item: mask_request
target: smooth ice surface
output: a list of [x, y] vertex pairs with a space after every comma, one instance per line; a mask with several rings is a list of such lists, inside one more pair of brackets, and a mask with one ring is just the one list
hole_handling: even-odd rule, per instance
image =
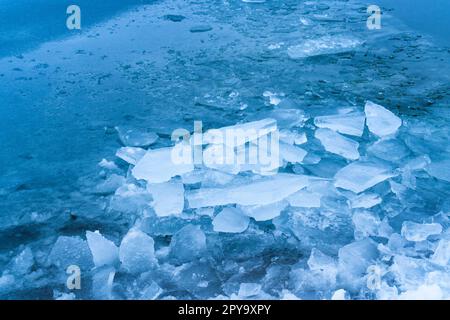
[[99, 231], [92, 232], [87, 230], [86, 234], [86, 238], [93, 258], [94, 263], [96, 267], [100, 267], [104, 265], [114, 265], [118, 260], [118, 256], [119, 250], [117, 246], [111, 241], [102, 236]]
[[374, 103], [370, 101], [367, 101], [365, 107], [366, 121], [369, 129], [372, 133], [380, 137], [391, 135], [395, 134], [401, 125], [402, 123], [401, 119], [394, 114], [390, 111], [382, 106]]
[[170, 248], [170, 254], [177, 262], [182, 263], [188, 262], [195, 258], [201, 257], [205, 253], [206, 247], [206, 237], [204, 233], [199, 226], [195, 226], [191, 224], [188, 224], [177, 232], [171, 239]]
[[450, 182], [450, 160], [444, 160], [440, 161], [434, 161], [430, 164], [428, 166], [426, 169], [429, 174], [434, 177], [438, 179]]
[[123, 147], [119, 149], [118, 149], [116, 153], [116, 156], [130, 164], [135, 165], [143, 158], [146, 153], [146, 150], [141, 148], [133, 147]]
[[236, 208], [227, 207], [217, 214], [212, 222], [214, 231], [218, 232], [233, 233], [239, 233], [244, 232], [247, 228], [249, 224], [249, 218], [240, 210]]
[[153, 207], [157, 215], [162, 217], [172, 215], [178, 215], [182, 213], [184, 206], [184, 187], [182, 183], [178, 181], [171, 181], [163, 183], [151, 184], [147, 184], [147, 189], [153, 198]]
[[278, 202], [266, 205], [244, 206], [239, 206], [243, 213], [244, 213], [248, 216], [253, 218], [257, 221], [265, 221], [273, 219], [279, 216], [284, 209], [288, 206], [287, 200]]
[[122, 267], [131, 273], [140, 273], [148, 270], [156, 263], [154, 248], [154, 241], [151, 237], [139, 230], [130, 230], [123, 238], [119, 248], [119, 257], [122, 264]]
[[308, 190], [301, 190], [286, 198], [286, 199], [292, 207], [316, 208], [318, 208], [321, 206], [321, 202], [322, 194], [317, 192], [313, 192]]
[[192, 154], [190, 146], [185, 146], [181, 144], [176, 145], [178, 146], [165, 148], [149, 150], [146, 153], [143, 158], [138, 161], [132, 172], [136, 179], [142, 179], [147, 181], [150, 183], [160, 183], [169, 181], [172, 177], [192, 171], [194, 168], [192, 158]]
[[365, 122], [365, 115], [360, 112], [349, 112], [351, 113], [346, 113], [334, 115], [319, 116], [314, 119], [314, 123], [317, 127], [322, 128], [327, 128], [335, 131], [340, 133], [360, 137], [363, 135]]
[[350, 190], [356, 193], [360, 193], [396, 175], [388, 167], [380, 164], [359, 161], [350, 164], [337, 172], [335, 176], [335, 186], [339, 188]]
[[156, 142], [159, 138], [157, 134], [153, 132], [149, 132], [137, 129], [132, 128], [128, 128], [116, 127], [120, 140], [124, 146], [133, 147], [147, 147], [151, 145]]
[[274, 203], [282, 200], [291, 194], [307, 186], [310, 178], [307, 176], [287, 174], [279, 174], [269, 178], [263, 178], [258, 180], [252, 181], [237, 185], [232, 185], [225, 188], [206, 188], [193, 191], [187, 194], [187, 198], [190, 208], [195, 208], [229, 204], [252, 205], [265, 205]]
[[332, 130], [328, 129], [317, 129], [315, 132], [315, 137], [320, 140], [326, 151], [339, 155], [350, 160], [355, 160], [359, 159], [360, 155], [358, 151], [359, 143], [336, 132]]
[[409, 221], [405, 221], [402, 226], [401, 233], [404, 238], [410, 241], [422, 241], [426, 240], [429, 236], [436, 235], [440, 234], [443, 229], [441, 225], [437, 223], [424, 224], [416, 223]]

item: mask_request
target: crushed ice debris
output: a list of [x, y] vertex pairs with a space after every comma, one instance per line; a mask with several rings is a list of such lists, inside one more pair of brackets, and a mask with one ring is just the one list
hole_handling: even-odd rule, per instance
[[355, 160], [359, 159], [360, 155], [358, 151], [359, 143], [336, 132], [332, 130], [328, 129], [322, 129], [320, 128], [315, 131], [315, 137], [320, 140], [326, 151], [339, 155], [350, 160]]
[[404, 238], [409, 241], [422, 241], [426, 240], [429, 236], [436, 235], [440, 234], [443, 229], [441, 225], [437, 223], [424, 224], [416, 223], [409, 221], [405, 221], [402, 226], [401, 233]]
[[395, 176], [395, 174], [391, 169], [391, 168], [385, 165], [372, 162], [360, 161], [352, 163], [338, 171], [335, 176], [335, 187], [341, 188], [352, 191], [356, 193], [360, 193], [390, 178]]
[[120, 140], [124, 146], [133, 147], [147, 147], [153, 144], [157, 141], [159, 137], [156, 133], [152, 132], [142, 131], [137, 129], [133, 129], [120, 127], [114, 127], [118, 133]]
[[250, 219], [239, 209], [231, 207], [226, 207], [220, 212], [216, 215], [212, 223], [213, 225], [214, 231], [218, 232], [233, 233], [239, 233], [244, 232], [247, 228], [249, 224]]
[[391, 135], [395, 134], [402, 124], [402, 120], [390, 111], [385, 108], [370, 101], [366, 101], [365, 110], [367, 125], [370, 131], [374, 134], [380, 137]]
[[300, 44], [289, 47], [287, 51], [288, 54], [291, 59], [298, 59], [321, 55], [328, 55], [342, 53], [352, 51], [361, 45], [363, 42], [357, 39], [343, 36], [325, 36], [321, 38], [315, 39], [309, 39], [304, 41]]
[[317, 127], [322, 128], [327, 128], [343, 134], [345, 134], [360, 137], [363, 135], [365, 122], [365, 116], [362, 112], [352, 111], [354, 112], [344, 113], [333, 115], [319, 116], [314, 119], [314, 123]]
[[102, 236], [99, 231], [92, 232], [87, 230], [86, 234], [86, 238], [93, 258], [94, 263], [96, 267], [100, 267], [106, 265], [110, 266], [115, 265], [118, 260], [118, 256], [119, 250], [117, 246], [111, 241]]
[[[190, 146], [183, 143], [180, 143], [175, 146], [157, 149], [150, 149], [145, 154], [136, 164], [132, 171], [133, 176], [137, 179], [143, 179], [150, 183], [160, 183], [169, 181], [173, 177], [192, 171], [194, 167], [192, 159], [192, 151]], [[183, 158], [188, 157], [187, 160]]]

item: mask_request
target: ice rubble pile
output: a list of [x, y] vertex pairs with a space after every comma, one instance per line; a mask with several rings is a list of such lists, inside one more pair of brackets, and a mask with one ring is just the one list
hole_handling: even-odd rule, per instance
[[[372, 102], [367, 102], [363, 110], [356, 107], [340, 109], [338, 113], [310, 118], [301, 110], [278, 107], [264, 114], [265, 118], [205, 132], [201, 141], [194, 133], [188, 141], [167, 145], [151, 134], [118, 129], [123, 145], [115, 154], [130, 167], [122, 174], [123, 163], [101, 160], [100, 165], [107, 174], [105, 180], [96, 188], [110, 199], [109, 212], [117, 212], [134, 219], [128, 232], [115, 242], [95, 230], [86, 231], [86, 238], [62, 236], [58, 238], [45, 262], [63, 273], [69, 265], [76, 265], [89, 274], [91, 283], [85, 296], [103, 299], [128, 298], [140, 299], [185, 298], [292, 299], [296, 298], [357, 299], [450, 298], [450, 230], [449, 211], [441, 210], [427, 216], [417, 214], [416, 208], [423, 208], [428, 195], [420, 196], [424, 183], [448, 184], [448, 163], [444, 161], [435, 162], [414, 148], [414, 140], [400, 119], [390, 111]], [[253, 164], [174, 162], [173, 154], [184, 154], [191, 161], [196, 147], [203, 151], [203, 156], [217, 158], [217, 150], [230, 150], [235, 155], [261, 138], [269, 135], [279, 138], [279, 151], [275, 160], [266, 168]], [[0, 279], [0, 292], [30, 271], [36, 258], [28, 247], [11, 261], [9, 270]], [[223, 139], [226, 129], [242, 129], [255, 133], [239, 137], [237, 145], [231, 146]], [[73, 293], [69, 294], [55, 290], [55, 298], [77, 298]], [[65, 276], [56, 281], [65, 281]]]

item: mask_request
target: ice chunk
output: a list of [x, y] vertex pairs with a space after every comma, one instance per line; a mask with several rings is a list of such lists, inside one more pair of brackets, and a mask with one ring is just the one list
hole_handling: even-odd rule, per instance
[[315, 137], [320, 140], [326, 151], [339, 155], [343, 157], [351, 160], [355, 160], [359, 159], [360, 155], [358, 151], [359, 143], [340, 134], [336, 132], [329, 129], [324, 129], [320, 128], [315, 131]]
[[206, 188], [192, 191], [187, 194], [187, 198], [190, 208], [208, 207], [212, 206], [232, 204], [249, 205], [266, 205], [280, 201], [292, 194], [308, 185], [310, 179], [308, 176], [288, 174], [277, 174], [277, 175], [256, 180], [243, 184], [231, 185], [225, 188]]
[[430, 175], [438, 179], [450, 182], [450, 160], [441, 160], [443, 161], [439, 161], [433, 162], [427, 166], [426, 170]]
[[279, 131], [279, 137], [282, 142], [292, 145], [294, 144], [299, 145], [303, 144], [307, 142], [307, 137], [305, 133], [294, 132], [287, 130], [284, 129]]
[[248, 216], [253, 218], [257, 221], [267, 221], [275, 218], [279, 216], [281, 212], [288, 206], [288, 201], [281, 201], [275, 203], [266, 205], [246, 206], [239, 206], [240, 209]]
[[11, 262], [11, 270], [15, 275], [24, 276], [22, 275], [27, 275], [30, 271], [34, 264], [34, 256], [32, 250], [28, 247], [27, 247], [19, 253]]
[[163, 292], [162, 288], [158, 286], [158, 284], [153, 281], [151, 281], [150, 285], [149, 285], [142, 290], [139, 299], [142, 300], [154, 300], [158, 298]]
[[289, 129], [295, 127], [302, 127], [309, 118], [302, 109], [284, 108], [278, 108], [269, 111], [258, 113], [257, 117], [267, 117], [276, 120], [277, 127], [283, 129]]
[[309, 268], [314, 271], [318, 270], [322, 271], [331, 272], [336, 274], [337, 270], [337, 261], [331, 257], [323, 253], [319, 250], [315, 248], [312, 248], [310, 256], [307, 262]]
[[339, 35], [335, 35], [333, 36], [325, 36], [320, 38], [304, 40], [303, 43], [294, 46], [290, 46], [287, 51], [288, 54], [291, 59], [299, 59], [313, 56], [324, 55], [328, 55], [335, 54], [352, 51], [356, 48], [362, 44], [362, 42], [355, 38]]
[[100, 267], [104, 265], [109, 265], [111, 266], [118, 262], [118, 254], [119, 250], [117, 246], [111, 241], [102, 236], [99, 231], [92, 232], [87, 230], [86, 234], [86, 238], [93, 258], [94, 263], [96, 267]]
[[248, 298], [253, 297], [258, 295], [261, 291], [262, 286], [260, 284], [254, 283], [241, 283], [239, 288], [239, 292], [238, 294], [240, 298]]
[[177, 180], [163, 183], [153, 184], [148, 184], [147, 187], [153, 198], [153, 206], [156, 214], [161, 217], [164, 216], [174, 215], [178, 215], [182, 213], [184, 206], [184, 188], [183, 183]]
[[151, 237], [139, 230], [131, 229], [122, 240], [119, 250], [119, 258], [124, 269], [131, 273], [141, 273], [150, 269], [156, 263], [154, 248], [154, 241]]
[[394, 162], [396, 163], [407, 157], [410, 153], [409, 149], [406, 146], [402, 141], [395, 139], [381, 139], [366, 149], [368, 152], [383, 160]]
[[371, 208], [381, 203], [382, 201], [381, 197], [377, 194], [371, 193], [364, 193], [366, 194], [361, 194], [354, 198], [350, 200], [350, 204], [353, 209], [360, 208], [367, 208], [365, 209]]
[[402, 225], [401, 233], [403, 237], [409, 241], [413, 241], [417, 242], [426, 240], [429, 236], [441, 234], [442, 230], [442, 226], [440, 224], [436, 223], [424, 224], [416, 223], [409, 221], [405, 221]]
[[312, 192], [308, 190], [301, 190], [286, 198], [290, 205], [294, 207], [313, 208], [318, 208], [321, 206], [321, 202], [322, 194], [316, 192]]
[[344, 134], [361, 137], [364, 131], [365, 117], [363, 113], [359, 112], [351, 112], [349, 113], [344, 113], [335, 115], [323, 116], [319, 116], [314, 119], [314, 123], [317, 127], [322, 128], [327, 128], [338, 132]]
[[331, 298], [331, 300], [348, 300], [348, 293], [343, 289], [339, 289], [334, 292]]
[[116, 191], [110, 202], [110, 208], [117, 211], [122, 212], [132, 213], [138, 211], [142, 208], [149, 207], [152, 198], [150, 194], [143, 188], [138, 187], [134, 184], [125, 184], [116, 190]]
[[237, 208], [227, 207], [217, 214], [213, 221], [213, 227], [214, 231], [218, 232], [235, 233], [239, 233], [244, 232], [247, 228], [249, 224], [249, 217], [243, 214], [243, 212]]
[[82, 269], [89, 270], [93, 265], [92, 256], [88, 246], [87, 242], [79, 237], [60, 236], [57, 240], [52, 249], [48, 258], [50, 263], [57, 266], [65, 271], [67, 267], [71, 265], [76, 265]]
[[370, 131], [374, 134], [380, 137], [395, 134], [402, 124], [402, 120], [390, 111], [385, 108], [370, 101], [367, 101], [365, 107], [365, 112], [367, 121], [367, 125]]
[[133, 176], [137, 179], [143, 179], [150, 183], [160, 183], [169, 181], [172, 177], [192, 171], [194, 169], [192, 157], [192, 148], [188, 145], [183, 144], [185, 143], [181, 143], [176, 146], [151, 150], [148, 150], [144, 156], [136, 165], [132, 170]]
[[124, 146], [133, 147], [147, 147], [156, 142], [159, 138], [156, 133], [137, 129], [132, 129], [120, 127], [114, 127], [118, 133], [120, 140]]
[[115, 269], [112, 267], [105, 267], [98, 269], [92, 278], [92, 294], [95, 300], [103, 300], [107, 299], [109, 300], [113, 298], [112, 295], [113, 285], [115, 274]]
[[118, 168], [116, 164], [113, 161], [109, 161], [103, 158], [98, 164], [101, 167], [105, 169], [112, 170], [117, 170]]
[[281, 99], [277, 96], [279, 95], [270, 91], [265, 91], [263, 94], [264, 97], [268, 97], [269, 99], [269, 103], [272, 105], [278, 105], [281, 101]]
[[125, 184], [126, 180], [125, 177], [116, 174], [112, 174], [105, 180], [101, 183], [95, 187], [95, 193], [100, 194], [109, 194], [113, 193], [120, 187]]
[[442, 266], [446, 266], [449, 264], [450, 258], [450, 240], [443, 239], [441, 240], [440, 240], [436, 249], [431, 259], [433, 262], [437, 264]]
[[419, 286], [417, 289], [413, 290], [409, 290], [405, 292], [400, 294], [399, 299], [402, 300], [442, 300], [444, 296], [444, 295], [441, 288], [437, 284], [429, 285], [424, 285], [426, 284]]
[[353, 223], [355, 227], [355, 239], [359, 239], [371, 236], [375, 236], [378, 235], [378, 230], [381, 224], [381, 221], [377, 214], [372, 212], [366, 211], [359, 211], [354, 213], [352, 219]]
[[116, 156], [121, 159], [130, 164], [135, 165], [143, 158], [147, 151], [145, 149], [133, 147], [122, 147], [116, 152]]
[[362, 277], [366, 272], [367, 269], [378, 256], [378, 252], [376, 244], [370, 239], [366, 238], [366, 239], [357, 241], [340, 248], [338, 253], [339, 261], [338, 266], [339, 272], [339, 276], [346, 289], [353, 290], [358, 290], [361, 285], [363, 285], [362, 281], [364, 281]]
[[291, 163], [301, 163], [307, 154], [307, 152], [303, 149], [299, 147], [281, 142], [279, 146], [280, 157], [284, 160]]
[[277, 122], [273, 119], [267, 118], [267, 119], [239, 124], [218, 129], [211, 129], [206, 132], [203, 137], [203, 142], [209, 144], [224, 144], [233, 147], [241, 146], [248, 142], [256, 140], [259, 138], [277, 130]]
[[181, 263], [185, 263], [202, 256], [206, 249], [206, 237], [204, 233], [199, 226], [195, 226], [191, 224], [188, 224], [178, 231], [172, 238], [170, 245], [170, 254], [177, 262]]
[[356, 193], [360, 193], [396, 175], [391, 170], [391, 168], [381, 164], [363, 161], [358, 161], [352, 163], [338, 171], [335, 176], [335, 187], [337, 187], [352, 191]]

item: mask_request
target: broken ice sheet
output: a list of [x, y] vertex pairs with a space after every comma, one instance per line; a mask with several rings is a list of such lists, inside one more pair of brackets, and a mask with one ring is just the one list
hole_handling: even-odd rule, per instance
[[124, 269], [131, 273], [141, 273], [150, 269], [156, 262], [154, 247], [154, 241], [151, 237], [139, 230], [131, 229], [123, 238], [119, 248], [119, 258]]
[[253, 141], [274, 131], [277, 130], [277, 122], [273, 119], [268, 118], [262, 120], [244, 123], [217, 129], [211, 129], [206, 132], [203, 137], [203, 142], [209, 144], [224, 144], [233, 147], [244, 145], [248, 142]]
[[92, 256], [87, 242], [79, 237], [59, 236], [50, 253], [48, 257], [48, 261], [53, 264], [59, 267], [65, 271], [67, 267], [71, 265], [75, 265], [79, 266], [83, 270], [89, 270], [93, 265]]
[[385, 165], [366, 161], [358, 161], [352, 163], [338, 171], [335, 176], [335, 187], [352, 191], [356, 193], [360, 193], [396, 175], [396, 174], [392, 172], [391, 168]]
[[188, 224], [182, 228], [172, 237], [170, 245], [170, 255], [173, 259], [179, 263], [185, 263], [193, 260], [203, 255], [206, 249], [206, 237], [204, 233], [199, 226]]
[[391, 139], [387, 138], [383, 139], [377, 141], [372, 145], [367, 148], [367, 151], [372, 154], [381, 159], [392, 162], [397, 163], [401, 161], [409, 155], [410, 151], [402, 141], [397, 139]]
[[239, 206], [243, 213], [250, 217], [254, 218], [257, 221], [266, 221], [271, 220], [279, 216], [284, 209], [288, 206], [288, 201], [281, 201], [275, 203], [266, 205], [246, 206]]
[[147, 151], [145, 149], [134, 147], [123, 147], [119, 149], [118, 149], [116, 153], [116, 156], [121, 159], [130, 164], [135, 165], [136, 165], [139, 160], [145, 155]]
[[243, 183], [238, 183], [221, 188], [203, 188], [188, 192], [186, 197], [190, 208], [196, 208], [230, 204], [251, 205], [266, 205], [280, 201], [297, 191], [309, 185], [310, 177], [301, 175], [285, 174], [277, 174], [277, 175]]
[[335, 35], [333, 36], [325, 36], [320, 38], [314, 39], [305, 40], [300, 44], [289, 47], [287, 51], [288, 54], [291, 59], [299, 59], [313, 56], [324, 55], [328, 55], [335, 54], [352, 51], [361, 45], [363, 43], [358, 39], [354, 38], [340, 35]]
[[340, 134], [332, 130], [320, 128], [315, 131], [315, 136], [322, 144], [326, 151], [339, 155], [350, 160], [355, 160], [359, 159], [360, 155], [358, 151], [359, 143]]
[[115, 127], [116, 131], [118, 132], [119, 138], [124, 146], [133, 147], [147, 147], [156, 142], [159, 138], [157, 134], [153, 132], [150, 132], [133, 128]]
[[404, 238], [409, 241], [413, 241], [417, 242], [426, 240], [429, 236], [436, 235], [440, 234], [443, 229], [441, 225], [437, 223], [424, 224], [416, 223], [409, 221], [405, 221], [402, 226], [401, 233]]
[[426, 167], [426, 171], [432, 176], [438, 179], [450, 182], [450, 160], [444, 160], [440, 161], [433, 161]]
[[375, 206], [381, 203], [382, 202], [382, 198], [377, 194], [373, 193], [368, 193], [364, 194], [361, 194], [351, 199], [350, 198], [350, 203], [351, 207], [355, 209], [358, 208], [365, 208], [367, 209]]
[[136, 179], [143, 179], [150, 183], [160, 183], [169, 181], [172, 177], [192, 171], [194, 168], [192, 156], [192, 147], [183, 143], [180, 143], [175, 146], [157, 149], [148, 150], [142, 159], [141, 158], [131, 172]]
[[384, 107], [374, 103], [370, 101], [367, 101], [365, 107], [365, 112], [367, 121], [367, 125], [369, 129], [369, 131], [378, 136], [381, 137], [395, 134], [402, 124], [401, 119]]
[[240, 233], [245, 231], [248, 227], [250, 219], [240, 209], [231, 207], [226, 207], [221, 211], [217, 214], [212, 223], [213, 225], [213, 230], [217, 232], [234, 233]]
[[303, 149], [294, 145], [289, 144], [281, 142], [279, 145], [279, 153], [281, 158], [285, 161], [291, 163], [301, 163], [307, 154], [307, 152]]
[[363, 135], [365, 122], [365, 116], [362, 112], [353, 111], [352, 112], [344, 113], [333, 115], [319, 116], [314, 119], [314, 123], [316, 127], [323, 128], [327, 128], [343, 134], [345, 134], [360, 137]]
[[181, 181], [176, 180], [163, 183], [151, 184], [147, 184], [147, 189], [154, 199], [152, 204], [156, 214], [161, 217], [165, 216], [174, 215], [178, 215], [182, 213], [184, 206], [184, 187]]
[[102, 236], [99, 231], [92, 232], [87, 230], [86, 234], [86, 238], [93, 258], [94, 263], [96, 267], [100, 267], [104, 265], [108, 265], [111, 266], [118, 262], [118, 254], [119, 250], [117, 246], [111, 241]]
[[286, 199], [292, 207], [314, 208], [318, 208], [321, 206], [321, 202], [322, 194], [317, 192], [313, 192], [308, 190], [303, 189], [293, 194], [286, 198]]

